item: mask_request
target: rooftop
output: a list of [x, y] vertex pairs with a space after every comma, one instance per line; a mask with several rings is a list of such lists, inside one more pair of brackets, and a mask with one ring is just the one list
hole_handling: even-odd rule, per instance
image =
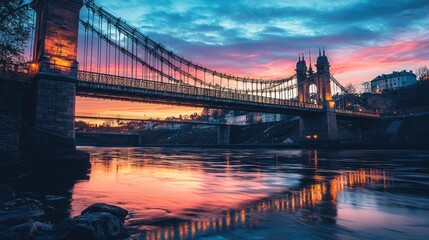
[[377, 81], [379, 80], [392, 78], [404, 76], [409, 76], [416, 77], [416, 75], [412, 72], [414, 71], [408, 71], [404, 70], [402, 71], [393, 71], [392, 73], [388, 74], [383, 74], [378, 76], [371, 81]]

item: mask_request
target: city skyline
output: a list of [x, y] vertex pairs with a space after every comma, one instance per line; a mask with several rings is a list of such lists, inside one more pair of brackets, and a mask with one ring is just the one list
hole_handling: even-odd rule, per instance
[[[403, 70], [414, 70], [420, 66], [427, 65], [429, 52], [429, 34], [425, 27], [429, 22], [428, 12], [429, 4], [425, 1], [397, 1], [386, 3], [370, 1], [343, 1], [331, 2], [311, 1], [304, 3], [295, 3], [268, 1], [261, 1], [256, 4], [249, 1], [236, 1], [232, 2], [218, 1], [189, 1], [185, 2], [162, 1], [152, 2], [130, 1], [125, 4], [118, 0], [95, 1], [104, 8], [128, 23], [136, 27], [151, 38], [184, 57], [203, 66], [226, 73], [252, 77], [275, 78], [293, 75], [298, 54], [304, 53], [309, 64], [308, 49], [312, 50], [314, 64], [319, 47], [324, 47], [331, 64], [332, 73], [344, 85], [351, 83], [360, 88], [361, 83], [372, 79], [380, 74]], [[199, 112], [201, 108], [189, 108], [174, 106], [152, 105], [79, 98], [77, 102], [77, 111], [100, 112], [100, 113], [142, 115], [158, 117], [183, 115]]]

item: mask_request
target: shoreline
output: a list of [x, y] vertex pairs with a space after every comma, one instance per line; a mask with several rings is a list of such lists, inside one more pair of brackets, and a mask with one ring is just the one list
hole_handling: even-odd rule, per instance
[[344, 143], [326, 143], [324, 144], [200, 144], [151, 144], [138, 146], [132, 145], [126, 146], [104, 145], [78, 145], [77, 148], [92, 147], [103, 147], [126, 148], [132, 147], [135, 148], [150, 148], [154, 147], [177, 148], [226, 148], [237, 149], [254, 148], [295, 149], [311, 149], [334, 150], [429, 150], [429, 143], [420, 143], [406, 144], [402, 143], [392, 144], [376, 144]]

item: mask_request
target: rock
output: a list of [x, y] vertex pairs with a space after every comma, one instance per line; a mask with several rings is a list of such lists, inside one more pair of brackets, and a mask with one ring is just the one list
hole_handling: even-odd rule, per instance
[[40, 208], [40, 202], [33, 199], [29, 199], [17, 199], [6, 202], [3, 204], [0, 210], [0, 224], [11, 226], [12, 225], [26, 222], [29, 220], [37, 220], [44, 216], [45, 212]]
[[54, 236], [37, 236], [33, 239], [36, 240], [58, 240], [58, 237]]
[[69, 205], [70, 202], [68, 198], [62, 196], [48, 195], [47, 195], [46, 194], [44, 203], [47, 205], [52, 206], [55, 208], [60, 209], [67, 209]]
[[15, 199], [15, 195], [14, 191], [12, 187], [5, 185], [1, 185], [0, 183], [0, 203], [8, 201]]
[[42, 210], [48, 215], [51, 215], [55, 213], [56, 211], [56, 209], [54, 207], [50, 206], [42, 206]]
[[68, 240], [73, 240], [77, 239], [82, 240], [100, 240], [119, 239], [123, 239], [128, 237], [129, 235], [120, 219], [117, 217], [107, 212], [99, 212], [97, 213], [87, 213], [83, 215], [78, 216], [71, 219], [67, 219], [62, 223], [60, 228], [57, 232], [66, 233], [59, 239]]
[[22, 192], [24, 193], [19, 193], [18, 192], [17, 197], [26, 198], [31, 198], [35, 199], [38, 198], [35, 193], [31, 192]]
[[70, 199], [66, 197], [53, 195], [46, 195], [43, 202], [46, 205], [43, 208], [47, 214], [48, 221], [49, 220], [55, 222], [62, 219], [69, 217], [69, 213], [68, 211], [70, 204]]
[[29, 198], [18, 198], [16, 199], [10, 200], [2, 204], [2, 208], [6, 208], [22, 206], [33, 204], [34, 205], [40, 206], [41, 204], [41, 202], [35, 199]]
[[18, 239], [23, 240], [36, 238], [35, 237], [38, 232], [47, 232], [52, 231], [53, 228], [51, 224], [46, 223], [42, 223], [37, 221], [35, 222], [29, 222], [17, 225], [10, 228], [1, 235], [0, 234], [1, 239], [5, 239], [12, 240]]
[[120, 207], [103, 203], [96, 203], [83, 210], [81, 214], [83, 215], [89, 213], [95, 213], [106, 212], [111, 214], [115, 216], [121, 220], [123, 222], [125, 221], [125, 217], [128, 215], [128, 211]]
[[68, 198], [62, 196], [50, 195], [46, 195], [45, 198], [46, 202], [53, 206], [58, 205], [67, 204], [68, 200]]

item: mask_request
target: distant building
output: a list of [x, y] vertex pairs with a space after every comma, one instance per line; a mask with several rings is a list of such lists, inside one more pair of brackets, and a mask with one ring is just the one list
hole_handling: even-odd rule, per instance
[[415, 84], [416, 84], [417, 80], [416, 79], [416, 75], [411, 71], [408, 72], [405, 70], [398, 72], [395, 71], [390, 74], [383, 74], [378, 76], [371, 81], [371, 90], [373, 93], [380, 92], [387, 90], [391, 90], [409, 86]]
[[246, 125], [247, 123], [247, 116], [245, 115], [242, 115], [238, 116], [229, 116], [225, 118], [225, 119], [228, 124], [239, 125]]
[[262, 121], [263, 123], [270, 122], [275, 122], [279, 121], [284, 120], [284, 118], [281, 114], [277, 114], [263, 113], [262, 116]]
[[363, 93], [370, 93], [371, 91], [371, 82], [367, 81], [369, 82], [366, 82], [362, 83], [363, 89]]
[[262, 123], [275, 122], [285, 120], [285, 115], [280, 114], [264, 113], [248, 113], [244, 115], [234, 116], [227, 114], [225, 118], [225, 119], [228, 124], [241, 125], [253, 124]]

